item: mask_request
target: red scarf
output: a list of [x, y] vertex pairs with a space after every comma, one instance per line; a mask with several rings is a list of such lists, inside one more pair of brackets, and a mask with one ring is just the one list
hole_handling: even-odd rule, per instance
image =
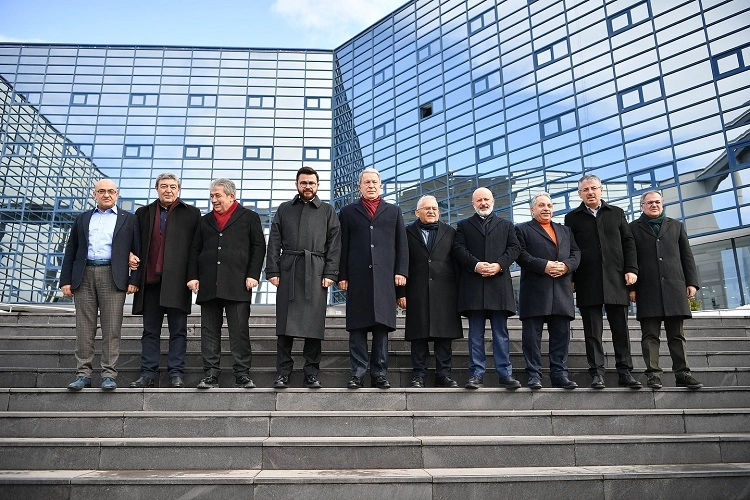
[[225, 227], [232, 215], [239, 205], [239, 204], [236, 200], [230, 207], [227, 211], [220, 215], [216, 210], [213, 210], [213, 213], [220, 231], [223, 231]]
[[380, 203], [381, 199], [382, 198], [378, 197], [374, 200], [368, 200], [363, 197], [362, 196], [361, 200], [367, 211], [370, 217], [373, 218], [376, 211]]

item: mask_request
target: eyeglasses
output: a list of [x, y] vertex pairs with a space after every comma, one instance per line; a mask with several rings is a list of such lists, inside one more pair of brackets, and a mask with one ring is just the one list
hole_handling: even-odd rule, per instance
[[109, 190], [101, 189], [97, 189], [99, 190], [95, 190], [95, 193], [99, 195], [103, 195], [108, 194], [112, 196], [116, 195], [118, 191], [115, 189], [107, 189]]
[[643, 205], [654, 206], [658, 206], [662, 204], [662, 201], [658, 200], [653, 200], [651, 201], [645, 201], [644, 200]]
[[430, 206], [428, 207], [422, 207], [417, 209], [418, 211], [422, 210], [423, 211], [430, 211], [437, 212], [439, 211], [439, 207], [435, 206]]
[[303, 187], [315, 187], [318, 183], [314, 181], [299, 181], [298, 184]]
[[579, 192], [583, 193], [594, 192], [602, 189], [602, 186], [594, 186], [590, 187], [584, 188], [579, 189]]

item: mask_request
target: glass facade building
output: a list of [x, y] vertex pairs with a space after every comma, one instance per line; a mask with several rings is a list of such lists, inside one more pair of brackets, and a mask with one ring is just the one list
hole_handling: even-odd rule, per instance
[[[209, 179], [222, 176], [237, 181], [242, 203], [258, 211], [267, 229], [276, 206], [294, 196], [294, 172], [307, 162], [322, 174], [321, 197], [340, 207], [358, 198], [357, 175], [366, 166], [382, 172], [385, 199], [400, 205], [408, 222], [420, 196], [433, 193], [441, 204], [443, 220], [453, 223], [472, 214], [471, 193], [481, 185], [494, 191], [497, 214], [517, 222], [528, 221], [530, 197], [541, 191], [551, 192], [558, 221], [579, 203], [576, 181], [585, 173], [599, 175], [605, 186], [604, 199], [624, 209], [631, 220], [640, 215], [639, 198], [648, 189], [663, 191], [668, 215], [684, 221], [697, 259], [703, 288], [698, 293], [705, 310], [750, 304], [750, 2], [739, 0], [420, 0], [410, 2], [331, 52], [201, 48], [0, 44], [0, 75], [3, 79], [0, 167], [6, 172], [0, 208], [2, 224], [28, 239], [0, 235], [0, 286], [4, 301], [62, 301], [54, 287], [61, 242], [73, 212], [88, 205], [92, 179], [110, 176], [120, 187], [124, 208], [131, 210], [154, 199], [151, 181], [159, 172], [172, 171], [183, 179], [183, 198], [207, 211]], [[256, 300], [273, 304], [273, 291], [263, 281]], [[21, 122], [30, 122], [28, 135], [15, 132]], [[54, 152], [43, 148], [46, 143], [61, 145]]]

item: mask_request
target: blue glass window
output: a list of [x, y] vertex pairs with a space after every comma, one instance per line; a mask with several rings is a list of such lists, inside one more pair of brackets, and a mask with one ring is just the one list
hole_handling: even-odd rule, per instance
[[159, 94], [130, 94], [130, 100], [129, 102], [130, 106], [137, 106], [152, 107], [158, 105]]
[[217, 95], [191, 94], [188, 97], [188, 107], [216, 107], [217, 99]]
[[637, 86], [632, 87], [624, 90], [618, 94], [618, 102], [621, 111], [626, 111], [640, 107], [661, 99], [663, 97], [662, 84], [661, 80], [657, 78]]
[[244, 159], [249, 160], [268, 160], [273, 159], [273, 146], [246, 146], [244, 150]]
[[271, 96], [261, 96], [249, 95], [247, 98], [247, 108], [273, 108], [275, 104], [275, 97]]
[[505, 137], [499, 137], [476, 146], [476, 159], [478, 163], [501, 155], [505, 153]]
[[373, 135], [376, 140], [386, 136], [394, 132], [394, 125], [392, 120], [376, 126], [373, 130]]
[[501, 85], [502, 82], [500, 70], [497, 70], [476, 79], [472, 82], [472, 86], [473, 90], [475, 96], [479, 95]]
[[393, 70], [392, 66], [388, 66], [376, 72], [373, 76], [373, 85], [377, 85], [383, 82], [388, 79], [392, 78], [393, 74]]
[[330, 148], [325, 148], [307, 147], [303, 149], [303, 160], [312, 161], [330, 161]]
[[417, 51], [418, 59], [420, 61], [424, 60], [440, 52], [440, 39], [437, 39], [423, 46]]
[[577, 117], [575, 111], [569, 111], [571, 112], [564, 113], [551, 118], [545, 121], [540, 124], [542, 137], [546, 139], [560, 135], [570, 130], [577, 128]]
[[614, 35], [646, 21], [651, 18], [650, 5], [645, 1], [618, 12], [608, 17], [607, 23], [610, 35]]
[[331, 98], [313, 97], [305, 97], [305, 109], [331, 109]]
[[153, 145], [131, 145], [125, 144], [123, 152], [123, 158], [151, 158], [153, 155]]
[[468, 22], [469, 35], [473, 34], [496, 21], [496, 10], [494, 7], [475, 17]]
[[534, 54], [536, 67], [540, 68], [550, 64], [568, 55], [569, 53], [569, 45], [567, 39], [562, 39], [538, 50]]
[[100, 95], [96, 93], [73, 93], [71, 95], [70, 106], [99, 106], [99, 101]]
[[712, 58], [712, 66], [714, 75], [717, 79], [722, 78], [747, 70], [750, 65], [750, 44], [746, 44], [735, 49], [718, 55]]
[[201, 145], [184, 145], [184, 158], [189, 159], [211, 159], [213, 156], [213, 146]]

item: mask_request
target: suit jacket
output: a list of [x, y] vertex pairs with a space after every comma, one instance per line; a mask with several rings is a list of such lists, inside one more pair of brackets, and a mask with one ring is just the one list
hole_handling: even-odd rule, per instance
[[[512, 223], [495, 215], [485, 223], [487, 227], [483, 228], [482, 219], [476, 213], [473, 216], [458, 222], [454, 246], [454, 252], [461, 266], [461, 275], [459, 280], [458, 309], [463, 314], [472, 310], [494, 310], [507, 311], [510, 315], [515, 314], [516, 306], [509, 268], [521, 251]], [[476, 264], [481, 261], [500, 264], [502, 272], [487, 279], [474, 272]]]
[[[201, 217], [200, 209], [178, 200], [173, 208], [169, 212], [164, 240], [164, 254], [160, 293], [160, 306], [171, 308], [178, 308], [188, 313], [191, 311], [191, 291], [186, 287], [188, 259], [193, 236]], [[136, 315], [143, 314], [143, 306], [148, 260], [152, 234], [159, 201], [157, 200], [150, 204], [139, 208], [135, 211], [140, 227], [140, 236], [142, 251], [140, 257], [140, 272], [139, 291], [134, 294], [132, 313]]]
[[640, 272], [638, 280], [633, 287], [636, 291], [637, 319], [648, 317], [691, 317], [686, 291], [688, 285], [699, 288], [698, 272], [689, 243], [687, 234], [682, 223], [669, 217], [664, 217], [658, 237], [654, 233], [645, 214], [630, 224], [637, 249]]
[[[572, 277], [579, 265], [581, 253], [569, 227], [553, 222], [552, 226], [557, 240], [557, 246], [539, 222], [535, 220], [516, 225], [516, 231], [522, 249], [517, 261], [521, 269], [519, 301], [519, 317], [523, 319], [528, 317], [552, 315], [560, 315], [574, 318], [575, 314], [572, 286]], [[562, 276], [553, 278], [544, 272], [548, 261], [560, 261], [567, 265], [569, 272]]]
[[401, 211], [398, 206], [381, 201], [372, 219], [363, 204], [359, 200], [342, 208], [339, 216], [341, 227], [341, 259], [339, 269], [339, 280], [348, 280], [346, 316], [346, 330], [352, 330], [369, 328], [377, 324], [387, 326], [392, 332], [396, 327], [396, 290], [394, 279], [395, 274], [408, 276], [409, 257], [404, 224]]
[[583, 203], [565, 216], [565, 225], [571, 228], [575, 239], [581, 251], [581, 262], [573, 277], [573, 281], [576, 285], [576, 301], [579, 306], [593, 306], [605, 304], [629, 305], [628, 291], [623, 274], [630, 272], [637, 274], [639, 270], [634, 239], [622, 209], [608, 204], [602, 201], [600, 210], [595, 218]]
[[246, 288], [246, 278], [260, 279], [266, 247], [260, 219], [257, 213], [239, 205], [221, 232], [212, 211], [202, 217], [194, 234], [189, 257], [187, 281], [195, 279], [200, 281], [199, 289], [196, 300], [199, 304], [216, 298], [234, 301], [252, 301], [252, 292]]
[[426, 338], [463, 338], [461, 318], [457, 307], [458, 293], [458, 279], [460, 268], [453, 254], [453, 247], [456, 230], [443, 222], [439, 222], [433, 248], [429, 251], [416, 221], [406, 227], [407, 238], [409, 249], [409, 273], [406, 287], [398, 287], [398, 297], [406, 297], [407, 301], [405, 333], [405, 339], [410, 340]]
[[[128, 263], [130, 252], [140, 257], [140, 237], [138, 220], [134, 214], [118, 208], [117, 213], [117, 219], [113, 235], [111, 261], [111, 267], [114, 283], [119, 290], [127, 291], [128, 285], [138, 285], [141, 271], [130, 272]], [[60, 286], [71, 285], [73, 290], [77, 289], [82, 281], [86, 265], [89, 237], [89, 226], [93, 213], [93, 209], [79, 215], [75, 221], [65, 249], [60, 279]]]

